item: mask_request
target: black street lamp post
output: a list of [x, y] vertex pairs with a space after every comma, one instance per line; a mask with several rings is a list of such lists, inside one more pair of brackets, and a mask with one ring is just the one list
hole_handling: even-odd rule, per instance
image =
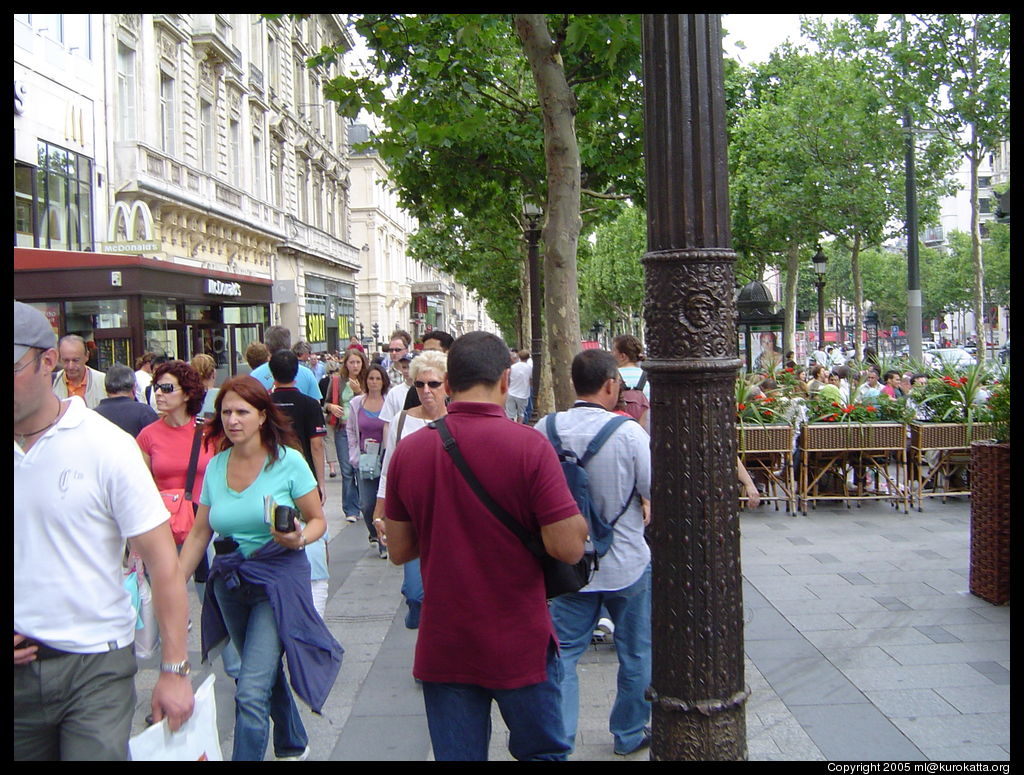
[[870, 309], [864, 316], [864, 320], [868, 336], [873, 342], [873, 346], [876, 353], [878, 353], [879, 319], [878, 313], [874, 309]]
[[825, 335], [824, 292], [825, 283], [824, 279], [827, 266], [827, 258], [823, 252], [819, 243], [817, 247], [817, 251], [811, 260], [816, 277], [815, 286], [817, 290], [819, 342], [820, 348], [823, 352], [825, 345]]
[[[540, 222], [542, 215], [541, 209], [532, 202], [526, 202], [524, 209], [524, 217], [526, 224], [525, 235], [528, 245], [528, 255], [531, 333], [531, 356], [533, 369], [531, 378], [532, 414], [536, 414], [538, 410], [537, 403], [541, 370], [542, 352], [541, 303], [539, 271], [539, 243], [541, 236]], [[533, 417], [526, 417], [526, 423], [530, 422]]]
[[734, 386], [739, 363], [736, 353], [736, 311], [730, 225], [721, 20], [719, 14], [646, 14], [642, 15], [648, 251], [642, 259], [645, 276], [644, 314], [648, 356], [643, 365], [651, 383], [652, 518], [650, 529], [652, 552], [652, 684], [647, 694], [652, 704], [652, 760], [746, 760], [745, 705], [742, 585], [740, 565]]

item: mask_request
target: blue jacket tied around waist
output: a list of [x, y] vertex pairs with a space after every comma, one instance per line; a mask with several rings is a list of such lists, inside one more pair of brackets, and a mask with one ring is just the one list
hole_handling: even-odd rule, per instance
[[278, 632], [286, 654], [291, 688], [316, 713], [320, 713], [340, 670], [344, 650], [331, 634], [314, 607], [310, 584], [310, 566], [303, 552], [292, 551], [270, 541], [247, 558], [239, 551], [217, 555], [211, 566], [202, 613], [202, 660], [207, 663], [210, 651], [229, 636], [214, 592], [212, 580], [222, 576], [230, 589], [243, 581], [264, 587], [276, 620]]

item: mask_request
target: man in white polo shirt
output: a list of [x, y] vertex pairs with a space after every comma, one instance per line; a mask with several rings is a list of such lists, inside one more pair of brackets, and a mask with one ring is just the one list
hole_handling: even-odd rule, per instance
[[161, 674], [151, 696], [154, 720], [166, 717], [174, 731], [192, 715], [193, 697], [189, 673], [186, 626], [189, 606], [165, 507], [133, 439], [74, 396], [62, 402], [49, 388], [58, 360], [54, 334], [43, 313], [16, 300], [14, 334], [14, 705], [14, 759], [19, 760], [125, 760], [135, 703], [134, 678], [137, 668], [133, 647], [136, 617], [123, 583], [122, 558], [128, 538], [148, 568], [162, 641]]

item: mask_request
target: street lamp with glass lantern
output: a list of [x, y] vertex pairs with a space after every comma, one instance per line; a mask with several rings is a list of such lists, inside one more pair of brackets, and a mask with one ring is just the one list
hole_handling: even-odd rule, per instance
[[865, 314], [864, 319], [865, 325], [869, 339], [872, 339], [875, 352], [878, 353], [879, 319], [878, 313], [872, 308]]
[[827, 266], [827, 258], [823, 252], [820, 244], [818, 244], [816, 253], [811, 259], [813, 267], [816, 277], [815, 286], [817, 290], [818, 312], [819, 344], [823, 351], [825, 346], [824, 336], [825, 338], [824, 291], [825, 283], [824, 279]]

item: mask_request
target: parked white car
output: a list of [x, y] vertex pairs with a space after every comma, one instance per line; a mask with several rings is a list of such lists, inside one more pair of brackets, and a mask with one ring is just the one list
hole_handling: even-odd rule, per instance
[[931, 367], [941, 368], [943, 365], [950, 366], [956, 369], [963, 369], [976, 365], [977, 361], [972, 355], [962, 348], [955, 347], [953, 348], [937, 348], [929, 350], [923, 353], [924, 361]]

